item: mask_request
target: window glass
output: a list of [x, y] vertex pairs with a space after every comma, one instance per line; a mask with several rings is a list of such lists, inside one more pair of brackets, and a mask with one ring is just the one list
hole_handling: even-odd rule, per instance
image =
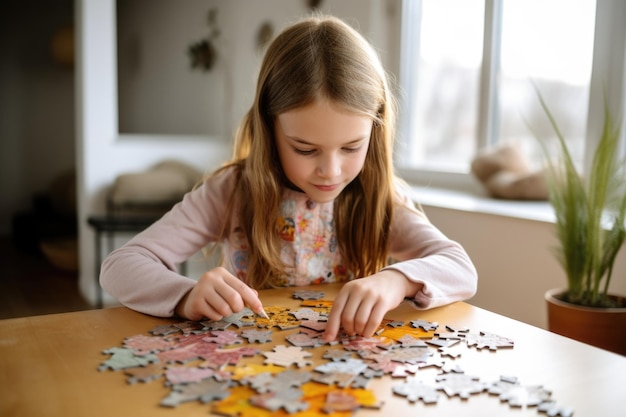
[[413, 68], [407, 69], [414, 85], [408, 96], [405, 119], [405, 148], [401, 157], [403, 165], [436, 170], [464, 170], [468, 162], [468, 155], [473, 154], [476, 146], [477, 101], [482, 53], [484, 2], [480, 0], [427, 0], [421, 2], [421, 13], [414, 14], [420, 21], [412, 17], [411, 25], [419, 24], [419, 43], [409, 41], [409, 52], [417, 55]]
[[501, 62], [498, 97], [499, 103], [499, 139], [519, 141], [532, 160], [537, 164], [542, 160], [537, 138], [550, 142], [550, 138], [555, 138], [554, 132], [538, 101], [533, 84], [538, 88], [547, 103], [571, 149], [576, 162], [582, 164], [585, 137], [593, 52], [595, 13], [595, 0], [581, 0], [574, 2], [567, 0], [526, 0], [522, 1], [503, 1], [502, 17]]
[[[508, 0], [496, 3], [501, 5], [501, 26], [492, 28], [496, 40], [492, 58], [500, 69], [492, 74], [497, 77], [491, 85], [498, 91], [488, 92], [489, 86], [480, 86], [485, 18], [485, 0], [423, 0], [413, 3], [405, 23], [410, 26], [404, 37], [403, 75], [404, 97], [400, 140], [401, 144], [397, 157], [400, 167], [443, 172], [468, 173], [471, 160], [487, 138], [477, 138], [479, 119], [491, 122], [492, 141], [518, 141], [531, 161], [538, 166], [543, 160], [537, 139], [553, 142], [554, 132], [540, 105], [533, 84], [541, 92], [568, 142], [578, 163], [582, 163], [586, 128], [592, 63], [596, 0]], [[480, 94], [495, 97], [494, 114], [489, 117], [479, 113]]]

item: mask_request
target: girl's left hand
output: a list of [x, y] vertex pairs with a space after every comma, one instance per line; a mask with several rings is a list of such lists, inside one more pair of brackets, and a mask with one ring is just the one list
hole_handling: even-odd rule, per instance
[[371, 337], [382, 321], [386, 313], [399, 305], [405, 298], [414, 296], [422, 285], [409, 280], [400, 272], [393, 270], [384, 270], [373, 275], [347, 282], [338, 293], [328, 318], [327, 326], [323, 336], [326, 341], [331, 341], [335, 340], [342, 326], [343, 331], [349, 335], [360, 335], [364, 337]]

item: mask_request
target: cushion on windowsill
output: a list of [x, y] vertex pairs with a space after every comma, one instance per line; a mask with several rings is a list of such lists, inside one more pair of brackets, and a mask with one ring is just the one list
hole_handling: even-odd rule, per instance
[[147, 207], [152, 206], [159, 207], [173, 204], [181, 200], [185, 193], [191, 190], [202, 179], [202, 173], [189, 165], [178, 161], [164, 161], [145, 171], [120, 174], [115, 181], [108, 197], [108, 203], [112, 209], [127, 207]]

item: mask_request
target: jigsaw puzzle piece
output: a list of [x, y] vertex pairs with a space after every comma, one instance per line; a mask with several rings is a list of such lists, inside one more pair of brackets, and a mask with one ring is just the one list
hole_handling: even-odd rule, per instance
[[290, 343], [295, 346], [302, 347], [318, 347], [323, 345], [327, 343], [318, 334], [314, 335], [309, 334], [300, 332], [301, 333], [295, 333], [288, 335], [285, 339]]
[[486, 390], [487, 386], [480, 381], [478, 377], [457, 373], [448, 373], [436, 377], [439, 389], [445, 392], [448, 397], [458, 396], [462, 399], [468, 399], [471, 395], [480, 393]]
[[481, 331], [479, 334], [472, 333], [468, 333], [466, 337], [466, 342], [468, 346], [475, 346], [479, 350], [486, 348], [492, 351], [502, 348], [514, 348], [514, 341], [508, 338], [495, 334]]
[[405, 397], [411, 402], [414, 403], [421, 400], [424, 404], [430, 404], [437, 403], [439, 398], [439, 393], [437, 388], [425, 384], [416, 376], [408, 376], [402, 384], [395, 385], [391, 388], [395, 394]]
[[142, 366], [129, 368], [124, 368], [124, 373], [128, 376], [127, 381], [131, 385], [136, 383], [141, 382], [145, 383], [153, 381], [162, 377], [164, 373], [164, 365], [161, 363], [155, 363]]
[[182, 384], [188, 384], [198, 382], [213, 376], [217, 381], [227, 381], [231, 379], [231, 375], [230, 372], [222, 371], [217, 371], [210, 368], [206, 368], [185, 366], [169, 367], [165, 372], [166, 381], [166, 385], [171, 386]]
[[276, 414], [271, 411], [257, 407], [250, 403], [250, 399], [255, 393], [249, 386], [235, 386], [230, 390], [230, 394], [227, 398], [211, 403], [211, 413], [229, 417], [270, 417]]
[[505, 391], [499, 395], [500, 400], [504, 402], [505, 401], [512, 407], [530, 407], [537, 406], [542, 403], [550, 400], [551, 392], [545, 389], [540, 385], [528, 386], [518, 385]]
[[225, 347], [225, 346], [242, 344], [243, 340], [240, 338], [238, 333], [234, 331], [224, 330], [214, 330], [210, 332], [211, 336], [204, 337], [202, 340], [207, 342], [214, 343], [221, 347]]
[[235, 365], [244, 357], [251, 357], [259, 353], [258, 349], [247, 346], [243, 346], [241, 347], [215, 350], [206, 355], [201, 355], [200, 358], [204, 360], [200, 366], [207, 367], [215, 369], [219, 369], [226, 365]]
[[147, 354], [139, 355], [135, 354], [133, 350], [128, 348], [113, 347], [102, 352], [111, 355], [111, 357], [105, 361], [99, 366], [98, 370], [103, 371], [107, 369], [118, 370], [140, 366], [145, 366], [150, 364], [159, 362], [159, 358], [153, 354]]
[[361, 406], [355, 396], [350, 393], [342, 391], [332, 391], [327, 394], [325, 403], [322, 409], [323, 412], [329, 414], [336, 412], [353, 412], [357, 410]]
[[167, 407], [175, 407], [182, 403], [197, 400], [205, 403], [226, 398], [230, 393], [229, 389], [231, 385], [231, 381], [219, 381], [213, 378], [208, 378], [201, 381], [189, 384], [180, 384], [173, 386], [170, 394], [161, 401], [160, 405]]
[[322, 299], [325, 295], [325, 293], [321, 291], [301, 290], [297, 290], [293, 292], [293, 298], [305, 300], [318, 300]]
[[333, 300], [323, 300], [319, 299], [321, 300], [304, 300], [301, 304], [301, 306], [305, 307], [309, 307], [325, 309], [329, 312], [332, 308], [333, 304]]
[[242, 331], [241, 337], [245, 339], [250, 343], [260, 343], [258, 344], [268, 343], [272, 341], [272, 331], [270, 330], [247, 329]]
[[545, 413], [550, 417], [558, 417], [556, 416], [565, 417], [572, 417], [574, 413], [573, 409], [569, 407], [564, 407], [559, 405], [553, 401], [548, 401], [542, 403], [538, 405], [537, 411], [541, 413]]
[[419, 320], [413, 320], [411, 321], [411, 325], [415, 328], [420, 328], [424, 330], [425, 331], [434, 331], [438, 329], [439, 325], [437, 322], [431, 322], [421, 319], [417, 319]]
[[160, 351], [171, 349], [175, 344], [175, 340], [158, 336], [136, 335], [125, 338], [122, 344], [124, 348], [132, 349], [136, 354], [140, 355], [150, 353], [156, 353]]
[[297, 388], [301, 387], [306, 382], [310, 381], [312, 376], [310, 372], [304, 372], [293, 370], [287, 370], [274, 374], [269, 372], [260, 374], [247, 378], [243, 382], [247, 382], [258, 394], [274, 391], [281, 391], [281, 390], [294, 387]]
[[276, 411], [280, 409], [284, 409], [288, 413], [292, 414], [301, 411], [307, 410], [309, 407], [309, 403], [302, 401], [302, 389], [291, 387], [280, 391], [269, 392], [252, 396], [250, 399], [250, 404], [272, 411]]
[[284, 371], [284, 367], [270, 364], [247, 364], [243, 366], [230, 366], [225, 369], [229, 370], [232, 374], [233, 380], [243, 380], [249, 377], [268, 372], [269, 373], [278, 373]]
[[311, 352], [303, 351], [301, 347], [292, 346], [278, 345], [274, 347], [272, 352], [261, 352], [266, 357], [265, 364], [272, 364], [280, 366], [288, 367], [293, 364], [299, 367], [304, 367], [312, 364], [312, 360], [306, 359], [312, 357]]

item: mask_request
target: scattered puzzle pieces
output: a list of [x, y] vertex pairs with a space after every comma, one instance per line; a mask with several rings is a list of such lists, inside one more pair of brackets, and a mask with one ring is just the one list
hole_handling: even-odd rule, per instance
[[[293, 296], [303, 300], [299, 309], [265, 306], [270, 320], [256, 316], [249, 308], [219, 321], [185, 321], [153, 327], [144, 335], [136, 335], [125, 338], [121, 346], [108, 349], [102, 352], [111, 356], [100, 365], [99, 370], [123, 370], [129, 384], [146, 383], [160, 379], [171, 391], [160, 403], [166, 407], [175, 407], [184, 402], [197, 401], [211, 403], [211, 412], [234, 417], [256, 417], [283, 414], [345, 416], [361, 408], [378, 408], [382, 406], [371, 391], [365, 389], [372, 378], [382, 377], [402, 379], [401, 383], [391, 386], [394, 395], [406, 397], [409, 402], [438, 403], [442, 391], [448, 396], [464, 399], [486, 391], [511, 407], [537, 407], [537, 411], [551, 417], [571, 417], [574, 410], [557, 404], [551, 397], [551, 392], [541, 386], [523, 386], [514, 377], [502, 376], [499, 381], [488, 384], [481, 382], [479, 377], [466, 375], [458, 363], [442, 360], [443, 356], [454, 359], [470, 347], [494, 351], [515, 346], [511, 339], [487, 332], [471, 333], [469, 329], [447, 326], [439, 332], [439, 323], [419, 319], [408, 322], [384, 320], [371, 338], [341, 334], [334, 342], [326, 343], [321, 337], [333, 301], [323, 299], [324, 293], [302, 292]], [[283, 337], [294, 346], [276, 345], [268, 352], [266, 346], [251, 346], [270, 343], [275, 326], [281, 330], [299, 329]], [[442, 373], [432, 377], [433, 384], [425, 383], [421, 368], [430, 366], [439, 367]], [[323, 345], [335, 345], [314, 361], [311, 350]], [[242, 358], [258, 355], [265, 356], [264, 364], [242, 363]]]

